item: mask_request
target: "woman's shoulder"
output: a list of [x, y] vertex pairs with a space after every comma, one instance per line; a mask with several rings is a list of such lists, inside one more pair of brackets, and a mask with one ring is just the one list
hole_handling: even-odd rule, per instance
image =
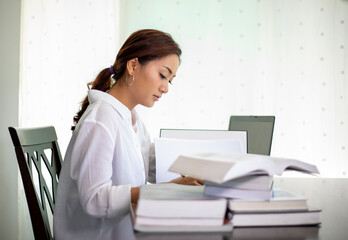
[[89, 129], [97, 128], [102, 127], [105, 131], [116, 134], [118, 132], [118, 128], [122, 125], [122, 118], [118, 112], [115, 109], [105, 102], [101, 100], [99, 100], [90, 104], [82, 117], [79, 122], [77, 126], [78, 129], [82, 127], [84, 129], [88, 128]]

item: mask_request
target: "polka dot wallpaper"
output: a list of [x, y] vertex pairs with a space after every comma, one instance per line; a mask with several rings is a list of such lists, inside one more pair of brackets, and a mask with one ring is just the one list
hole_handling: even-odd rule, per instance
[[157, 138], [160, 128], [228, 129], [229, 115], [276, 115], [272, 152], [273, 156], [295, 158], [316, 164], [323, 176], [348, 177], [348, 1], [334, 0], [174, 0], [66, 1], [25, 1], [23, 10], [22, 65], [22, 96], [21, 123], [29, 126], [47, 123], [55, 125], [64, 151], [71, 134], [69, 130], [73, 115], [86, 92], [86, 83], [92, 80], [100, 70], [111, 65], [120, 46], [131, 33], [142, 28], [155, 28], [170, 33], [180, 45], [183, 51], [181, 66], [168, 93], [152, 108], [137, 107], [152, 136]]

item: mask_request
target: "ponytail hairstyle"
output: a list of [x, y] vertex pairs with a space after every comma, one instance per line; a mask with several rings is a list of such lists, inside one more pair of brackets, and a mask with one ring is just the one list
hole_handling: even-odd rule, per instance
[[[132, 59], [138, 58], [138, 62], [142, 65], [146, 65], [150, 61], [162, 58], [172, 54], [176, 54], [180, 58], [182, 52], [179, 46], [173, 39], [170, 34], [152, 29], [145, 29], [137, 31], [130, 35], [121, 48], [118, 53], [114, 64], [109, 68], [105, 68], [99, 73], [94, 81], [87, 84], [88, 89], [94, 89], [106, 92], [112, 87], [114, 82], [121, 78], [125, 74], [127, 62]], [[74, 117], [73, 119], [74, 125], [70, 129], [74, 131], [76, 125], [89, 105], [88, 97], [87, 95], [81, 103], [80, 109]]]

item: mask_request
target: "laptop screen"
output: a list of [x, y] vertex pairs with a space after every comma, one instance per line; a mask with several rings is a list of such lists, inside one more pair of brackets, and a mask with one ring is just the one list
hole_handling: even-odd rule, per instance
[[246, 131], [242, 130], [234, 131], [222, 130], [218, 130], [196, 129], [166, 129], [162, 128], [164, 129], [160, 129], [160, 137], [170, 138], [189, 139], [207, 139], [205, 140], [212, 139], [232, 139], [230, 138], [236, 139], [240, 141], [242, 153], [246, 153], [247, 151], [247, 135]]
[[230, 130], [238, 131], [243, 130], [247, 131], [247, 152], [257, 154], [270, 155], [272, 142], [275, 118], [274, 116], [230, 116], [229, 129]]

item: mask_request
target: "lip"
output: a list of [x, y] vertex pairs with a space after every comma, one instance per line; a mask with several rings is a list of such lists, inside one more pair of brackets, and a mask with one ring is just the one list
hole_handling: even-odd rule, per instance
[[156, 101], [157, 101], [162, 97], [159, 95], [153, 95], [153, 96], [155, 100]]

